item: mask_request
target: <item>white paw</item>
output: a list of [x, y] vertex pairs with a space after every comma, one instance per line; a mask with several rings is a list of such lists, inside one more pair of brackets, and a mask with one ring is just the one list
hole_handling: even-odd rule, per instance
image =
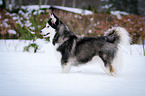
[[68, 73], [70, 71], [71, 65], [69, 64], [65, 64], [67, 65], [62, 65], [62, 72], [64, 73]]

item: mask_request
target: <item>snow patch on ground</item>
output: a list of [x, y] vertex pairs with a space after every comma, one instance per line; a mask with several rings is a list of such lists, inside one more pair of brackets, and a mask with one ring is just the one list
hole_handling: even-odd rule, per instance
[[11, 29], [9, 29], [8, 32], [10, 34], [16, 34], [16, 31]]
[[117, 16], [118, 19], [121, 19], [121, 15], [129, 15], [129, 13], [121, 11], [110, 11], [111, 14]]

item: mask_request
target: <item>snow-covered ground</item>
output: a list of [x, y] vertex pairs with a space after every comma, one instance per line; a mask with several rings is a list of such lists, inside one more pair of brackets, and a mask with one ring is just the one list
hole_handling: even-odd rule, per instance
[[71, 71], [67, 74], [61, 73], [61, 68], [60, 63], [56, 61], [51, 47], [49, 42], [39, 39], [36, 41], [39, 46], [38, 53], [27, 52], [23, 52], [23, 47], [29, 44], [32, 41], [20, 40], [0, 40], [0, 96], [145, 96], [145, 57], [143, 54], [142, 45], [131, 45], [131, 52], [124, 48], [123, 57], [124, 61], [123, 65], [122, 70], [118, 75], [114, 76], [110, 76], [105, 73], [101, 68], [99, 63], [88, 63], [87, 65], [83, 66], [76, 67], [72, 67]]

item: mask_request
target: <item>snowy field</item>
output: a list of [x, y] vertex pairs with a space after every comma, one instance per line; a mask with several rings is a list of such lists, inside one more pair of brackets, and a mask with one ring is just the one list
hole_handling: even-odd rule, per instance
[[38, 53], [27, 52], [23, 52], [23, 47], [27, 45], [32, 41], [18, 40], [0, 40], [0, 96], [145, 96], [145, 57], [143, 54], [142, 45], [131, 45], [130, 52], [128, 49], [124, 48], [123, 56], [123, 60], [122, 69], [118, 75], [114, 76], [110, 76], [105, 73], [102, 69], [99, 63], [88, 63], [87, 65], [83, 66], [76, 67], [72, 67], [71, 71], [67, 74], [61, 73], [61, 67], [59, 62], [55, 58], [51, 47], [49, 42], [39, 39], [36, 41], [39, 47]]

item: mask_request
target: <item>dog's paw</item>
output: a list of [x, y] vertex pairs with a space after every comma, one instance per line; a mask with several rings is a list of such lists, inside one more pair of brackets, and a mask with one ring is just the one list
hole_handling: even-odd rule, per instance
[[69, 64], [65, 64], [67, 65], [62, 65], [62, 73], [68, 73], [70, 70], [71, 65]]

